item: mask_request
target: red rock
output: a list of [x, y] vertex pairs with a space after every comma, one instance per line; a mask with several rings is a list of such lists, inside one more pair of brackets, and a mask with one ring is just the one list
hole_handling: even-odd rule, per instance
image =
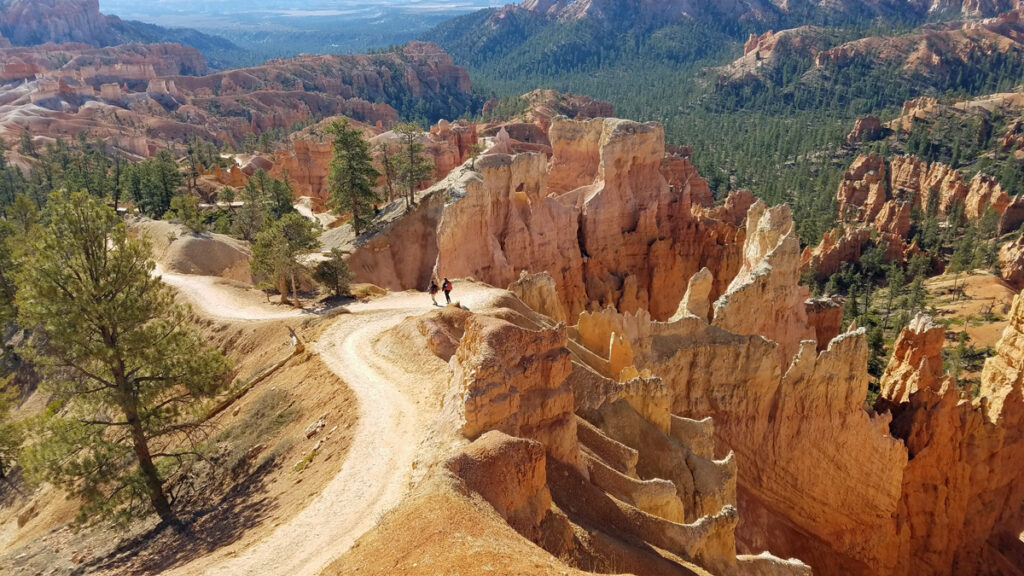
[[1005, 245], [1000, 250], [999, 257], [1001, 277], [1010, 284], [1018, 289], [1024, 287], [1024, 235], [1016, 240]]
[[806, 311], [808, 322], [815, 330], [815, 337], [818, 352], [826, 349], [831, 341], [840, 334], [843, 314], [843, 303], [840, 299], [824, 297], [806, 300]]
[[851, 144], [874, 141], [880, 139], [884, 133], [884, 128], [880, 118], [873, 115], [868, 115], [857, 120], [853, 129], [848, 135], [846, 139], [847, 144]]
[[906, 402], [917, 390], [928, 388], [938, 392], [940, 387], [943, 373], [942, 350], [945, 340], [945, 328], [924, 315], [918, 315], [902, 331], [894, 344], [891, 359], [880, 381], [881, 390], [880, 395], [889, 401], [896, 403]]

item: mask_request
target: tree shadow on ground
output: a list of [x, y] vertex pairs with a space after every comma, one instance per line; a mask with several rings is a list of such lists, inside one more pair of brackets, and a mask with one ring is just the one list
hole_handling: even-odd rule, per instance
[[280, 504], [265, 495], [267, 475], [278, 463], [268, 462], [238, 479], [230, 490], [220, 498], [180, 514], [183, 526], [180, 530], [160, 525], [138, 536], [125, 540], [107, 555], [81, 565], [71, 576], [82, 576], [101, 571], [138, 575], [158, 574], [187, 563], [237, 541], [249, 530], [266, 520]]

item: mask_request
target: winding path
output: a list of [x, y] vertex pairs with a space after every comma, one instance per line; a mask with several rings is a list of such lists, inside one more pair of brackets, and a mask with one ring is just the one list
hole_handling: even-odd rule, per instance
[[[372, 343], [383, 333], [411, 315], [421, 314], [430, 308], [428, 294], [397, 293], [366, 303], [350, 305], [351, 314], [340, 315], [310, 347], [323, 358], [325, 364], [355, 392], [359, 407], [359, 421], [343, 468], [303, 510], [256, 542], [244, 548], [220, 550], [165, 574], [182, 576], [200, 574], [216, 576], [317, 576], [332, 561], [346, 552], [356, 539], [374, 526], [382, 514], [396, 505], [409, 489], [414, 459], [428, 429], [427, 420], [434, 414], [425, 414], [401, 389], [414, 389], [410, 374], [376, 353]], [[260, 302], [239, 302], [233, 293], [239, 289], [210, 278], [163, 273], [165, 281], [182, 291], [205, 312], [223, 319], [276, 320], [299, 316], [301, 311], [288, 311]], [[486, 298], [486, 290], [467, 288], [466, 295], [474, 304]]]

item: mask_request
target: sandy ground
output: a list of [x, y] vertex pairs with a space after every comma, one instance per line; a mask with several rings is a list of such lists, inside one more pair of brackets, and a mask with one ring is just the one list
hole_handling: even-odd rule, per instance
[[205, 315], [224, 320], [280, 320], [294, 318], [312, 314], [311, 312], [269, 303], [261, 292], [218, 277], [187, 275], [167, 272], [158, 265], [153, 274], [163, 277], [163, 281], [185, 294], [189, 301]]
[[[925, 284], [927, 288], [934, 298], [933, 304], [939, 312], [938, 318], [952, 318], [958, 323], [950, 328], [951, 333], [964, 330], [963, 321], [968, 318], [966, 330], [969, 337], [969, 343], [979, 348], [994, 346], [1001, 336], [1007, 324], [1005, 318], [1016, 292], [1000, 278], [985, 272], [977, 271], [971, 274], [961, 274], [958, 279], [955, 274], [947, 274], [930, 279]], [[954, 301], [952, 293], [954, 282], [958, 288], [962, 288], [964, 294]], [[984, 322], [982, 316], [987, 311], [991, 311], [998, 319], [991, 322]], [[952, 346], [956, 345], [956, 340], [950, 341], [947, 337], [947, 345]]]

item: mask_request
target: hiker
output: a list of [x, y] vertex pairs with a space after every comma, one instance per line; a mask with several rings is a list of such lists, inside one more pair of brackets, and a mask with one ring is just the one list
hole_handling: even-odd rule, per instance
[[444, 278], [442, 286], [442, 290], [443, 290], [446, 298], [447, 304], [451, 305], [450, 293], [452, 290], [452, 284], [448, 278]]
[[436, 295], [440, 289], [437, 284], [436, 281], [432, 280], [429, 288], [429, 292], [433, 303], [435, 306], [439, 306], [436, 300]]

